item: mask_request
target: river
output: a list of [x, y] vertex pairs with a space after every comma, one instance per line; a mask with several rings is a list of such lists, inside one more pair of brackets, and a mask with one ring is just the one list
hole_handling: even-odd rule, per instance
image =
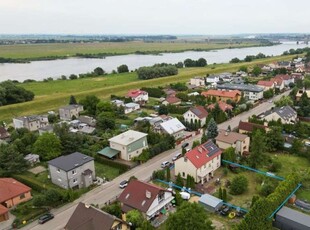
[[42, 80], [49, 77], [57, 78], [63, 75], [77, 74], [90, 72], [97, 67], [103, 68], [106, 72], [110, 72], [125, 63], [131, 71], [142, 66], [150, 66], [157, 63], [176, 63], [180, 61], [184, 61], [187, 57], [195, 60], [202, 57], [206, 59], [208, 63], [227, 63], [233, 58], [243, 59], [248, 55], [254, 55], [261, 53], [271, 56], [281, 55], [285, 51], [292, 49], [303, 48], [310, 45], [301, 44], [297, 45], [296, 42], [285, 42], [274, 46], [231, 49], [223, 49], [211, 51], [192, 51], [177, 53], [165, 53], [158, 55], [138, 55], [134, 54], [126, 55], [112, 56], [101, 59], [77, 58], [72, 58], [60, 60], [40, 61], [34, 61], [30, 63], [23, 64], [15, 63], [10, 63], [0, 64], [0, 81], [11, 80], [15, 80], [22, 81], [28, 79]]

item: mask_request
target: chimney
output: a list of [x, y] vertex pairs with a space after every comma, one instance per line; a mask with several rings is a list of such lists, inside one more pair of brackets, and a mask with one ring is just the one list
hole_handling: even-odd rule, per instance
[[200, 147], [198, 147], [198, 150], [201, 154], [202, 152], [202, 148]]
[[150, 199], [151, 197], [151, 192], [147, 190], [146, 191], [146, 198]]

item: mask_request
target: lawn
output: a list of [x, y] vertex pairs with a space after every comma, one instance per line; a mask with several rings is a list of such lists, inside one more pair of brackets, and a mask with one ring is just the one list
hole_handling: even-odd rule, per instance
[[223, 72], [232, 72], [238, 70], [242, 65], [252, 66], [256, 64], [268, 63], [279, 60], [287, 60], [292, 58], [293, 56], [278, 57], [268, 58], [254, 61], [250, 63], [226, 64], [222, 64], [210, 65], [206, 67], [180, 69], [178, 75], [148, 80], [139, 80], [136, 73], [117, 74], [94, 78], [71, 80], [62, 80], [46, 82], [39, 82], [20, 84], [23, 87], [34, 92], [36, 97], [33, 101], [5, 106], [0, 106], [0, 119], [9, 122], [11, 121], [12, 117], [43, 113], [52, 110], [58, 110], [59, 107], [67, 104], [69, 100], [70, 95], [74, 95], [78, 100], [88, 95], [95, 95], [103, 99], [109, 99], [111, 94], [116, 94], [122, 96], [126, 94], [131, 89], [135, 89], [143, 87], [149, 87], [164, 86], [171, 83], [182, 82], [186, 82], [193, 76], [205, 75], [207, 73], [211, 74]]
[[1, 57], [18, 59], [38, 59], [44, 57], [52, 56], [67, 57], [74, 56], [78, 53], [87, 54], [95, 54], [104, 53], [110, 55], [128, 54], [138, 52], [154, 53], [165, 52], [179, 52], [191, 50], [210, 50], [228, 48], [237, 48], [259, 46], [265, 45], [257, 41], [242, 42], [241, 44], [231, 43], [228, 41], [220, 43], [216, 42], [190, 42], [178, 41], [172, 40], [174, 41], [150, 42], [137, 41], [127, 42], [113, 42], [91, 43], [63, 43], [41, 44], [29, 44], [7, 45], [0, 45], [0, 51]]
[[95, 163], [96, 176], [103, 178], [108, 178], [106, 179], [111, 180], [120, 175], [119, 169], [103, 164], [96, 162]]

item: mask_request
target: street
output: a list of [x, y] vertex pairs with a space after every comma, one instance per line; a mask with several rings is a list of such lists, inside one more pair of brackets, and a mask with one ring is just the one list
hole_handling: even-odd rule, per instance
[[[24, 227], [25, 230], [30, 229], [41, 230], [39, 229], [50, 230], [63, 229], [68, 220], [79, 202], [82, 202], [90, 204], [98, 204], [101, 208], [107, 202], [115, 200], [115, 198], [123, 191], [118, 187], [120, 182], [126, 179], [127, 180], [133, 175], [140, 180], [145, 181], [149, 180], [154, 170], [160, 169], [160, 166], [163, 161], [171, 161], [172, 158], [176, 153], [181, 152], [181, 145], [178, 145], [175, 149], [164, 152], [148, 161], [147, 163], [140, 165], [114, 179], [114, 180], [101, 185], [96, 188], [85, 194], [75, 201], [60, 208], [52, 210], [52, 212], [56, 217], [43, 225], [39, 225], [36, 221]], [[239, 115], [225, 122], [218, 125], [218, 129], [227, 129], [228, 125], [230, 125], [232, 129], [238, 127], [239, 121], [242, 120], [246, 120], [250, 116], [257, 115], [270, 109], [275, 105], [267, 101], [250, 110]], [[191, 147], [192, 142], [201, 138], [201, 134], [192, 138], [187, 141]], [[288, 95], [290, 91], [289, 91], [277, 96], [272, 100], [277, 100], [284, 95]]]

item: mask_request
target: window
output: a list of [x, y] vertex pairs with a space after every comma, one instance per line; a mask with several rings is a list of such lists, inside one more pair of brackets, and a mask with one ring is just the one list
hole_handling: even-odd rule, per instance
[[57, 172], [60, 173], [60, 169], [57, 169]]
[[76, 170], [72, 170], [72, 174], [75, 175], [76, 174]]
[[219, 167], [219, 161], [217, 164], [217, 167]]
[[60, 178], [58, 178], [58, 181], [61, 182], [63, 180]]
[[25, 198], [25, 194], [21, 194], [20, 197], [20, 199], [24, 199]]
[[77, 183], [77, 179], [74, 178], [73, 181], [73, 183]]
[[182, 172], [182, 176], [185, 177], [185, 172]]

